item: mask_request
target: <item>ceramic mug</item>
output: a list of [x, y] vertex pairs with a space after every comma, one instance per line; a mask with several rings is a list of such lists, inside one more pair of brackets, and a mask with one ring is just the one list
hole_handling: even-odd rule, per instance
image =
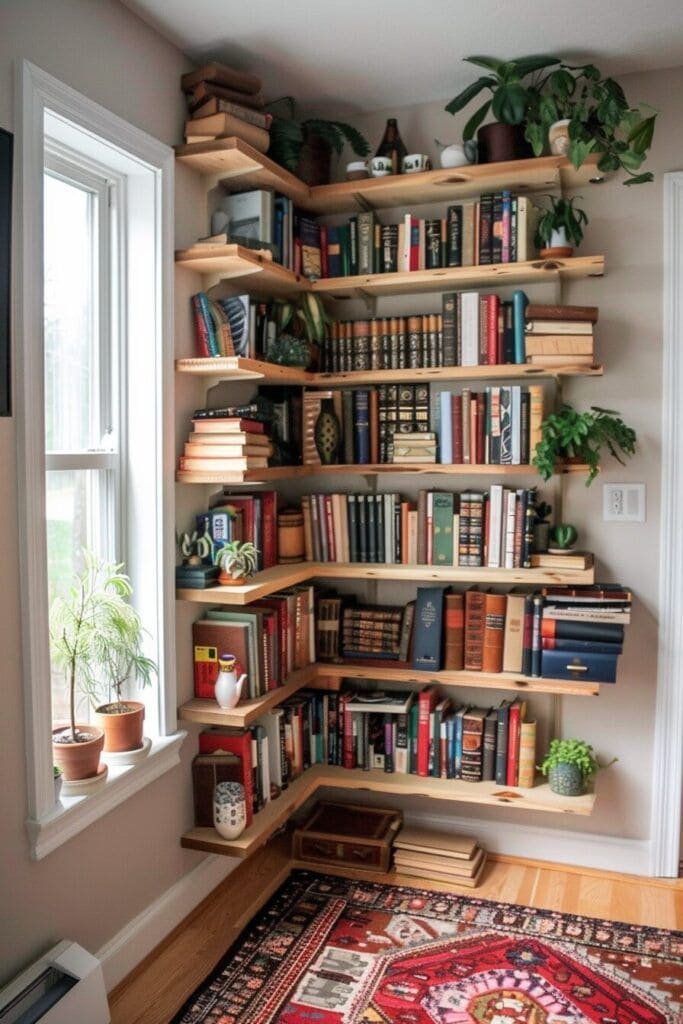
[[360, 180], [368, 178], [368, 170], [365, 161], [354, 161], [346, 164], [346, 180]]
[[375, 156], [369, 160], [369, 169], [372, 177], [380, 177], [390, 175], [393, 173], [393, 164], [391, 156]]
[[215, 787], [213, 804], [214, 816], [214, 827], [222, 837], [228, 840], [234, 840], [242, 834], [246, 825], [246, 809], [244, 788], [240, 782], [221, 782]]
[[413, 173], [423, 171], [430, 169], [430, 162], [429, 157], [425, 154], [416, 153], [407, 155], [403, 158], [402, 167], [404, 173]]

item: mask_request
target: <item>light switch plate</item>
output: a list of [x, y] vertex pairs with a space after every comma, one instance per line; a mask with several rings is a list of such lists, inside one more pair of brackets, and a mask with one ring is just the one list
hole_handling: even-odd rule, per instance
[[603, 485], [603, 521], [610, 522], [646, 522], [646, 485], [641, 483], [610, 483]]

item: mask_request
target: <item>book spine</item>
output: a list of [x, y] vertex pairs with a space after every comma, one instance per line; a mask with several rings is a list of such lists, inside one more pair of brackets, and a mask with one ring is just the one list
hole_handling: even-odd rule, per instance
[[469, 671], [482, 671], [483, 663], [483, 650], [485, 619], [485, 593], [475, 590], [468, 590], [465, 595], [465, 623], [464, 646], [464, 670]]
[[370, 464], [370, 432], [369, 409], [369, 392], [365, 390], [358, 390], [353, 393], [354, 399], [354, 412], [355, 460], [358, 465]]
[[447, 267], [457, 267], [462, 265], [463, 256], [462, 245], [463, 223], [463, 209], [461, 205], [455, 205], [449, 207], [447, 211]]
[[506, 781], [506, 786], [517, 786], [519, 774], [519, 750], [522, 710], [520, 703], [516, 701], [510, 705], [507, 758]]
[[428, 687], [419, 693], [417, 699], [418, 716], [417, 727], [417, 751], [416, 774], [423, 777], [428, 777], [429, 771], [430, 727], [431, 713], [436, 701], [436, 690], [432, 687]]
[[520, 730], [518, 786], [525, 788], [533, 788], [536, 772], [536, 721], [532, 722], [522, 722]]
[[482, 663], [482, 671], [496, 673], [502, 671], [503, 657], [503, 645], [505, 622], [507, 599], [506, 595], [492, 594], [486, 594], [484, 605], [485, 620], [484, 625]]
[[509, 719], [509, 703], [505, 700], [497, 710], [496, 741], [495, 780], [497, 785], [507, 786], [507, 765], [508, 743]]

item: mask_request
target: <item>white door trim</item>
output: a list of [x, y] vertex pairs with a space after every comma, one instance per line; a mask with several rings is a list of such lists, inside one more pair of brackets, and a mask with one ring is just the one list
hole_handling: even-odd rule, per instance
[[681, 841], [681, 800], [683, 789], [683, 534], [680, 527], [680, 516], [683, 505], [683, 465], [680, 460], [683, 447], [683, 415], [680, 398], [683, 388], [683, 171], [664, 174], [663, 191], [663, 327], [660, 558], [658, 674], [652, 771], [651, 875], [674, 877], [678, 876]]

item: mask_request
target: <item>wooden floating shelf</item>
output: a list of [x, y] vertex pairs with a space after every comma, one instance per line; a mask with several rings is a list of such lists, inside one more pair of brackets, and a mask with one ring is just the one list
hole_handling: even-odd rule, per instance
[[258, 573], [246, 583], [238, 586], [217, 586], [204, 589], [179, 588], [176, 592], [177, 599], [206, 604], [245, 605], [287, 587], [319, 578], [426, 583], [496, 583], [506, 585], [529, 585], [588, 584], [594, 582], [594, 569], [559, 570], [555, 569], [498, 569], [486, 567], [472, 567], [355, 563], [305, 562], [294, 565], [279, 565]]
[[582, 187], [596, 179], [601, 180], [605, 176], [596, 171], [597, 156], [591, 156], [577, 172], [566, 158], [553, 156], [491, 164], [468, 165], [452, 169], [445, 169], [311, 187], [238, 138], [226, 138], [218, 140], [175, 147], [177, 160], [201, 174], [216, 176], [226, 190], [271, 189], [289, 197], [299, 206], [317, 214], [353, 213], [363, 210], [457, 201], [504, 189], [524, 194]]
[[564, 259], [537, 259], [529, 261], [503, 264], [447, 268], [320, 279], [310, 283], [310, 288], [317, 293], [335, 299], [413, 294], [479, 286], [502, 287], [507, 285], [532, 284], [561, 279], [577, 279], [603, 276], [605, 267], [604, 255], [591, 256], [581, 256]]
[[223, 280], [236, 281], [251, 292], [272, 295], [290, 295], [298, 292], [310, 290], [310, 282], [273, 261], [269, 253], [246, 248], [237, 244], [219, 245], [197, 243], [188, 249], [177, 250], [175, 255], [176, 265], [199, 273], [207, 277], [207, 288]]
[[225, 381], [237, 381], [257, 379], [267, 383], [320, 387], [371, 385], [390, 383], [424, 382], [437, 383], [489, 379], [523, 379], [566, 376], [603, 376], [603, 366], [572, 366], [569, 356], [566, 366], [543, 367], [536, 364], [517, 364], [439, 367], [435, 368], [391, 369], [332, 373], [308, 371], [297, 367], [289, 367], [244, 357], [203, 357], [178, 359], [174, 365], [178, 373]]
[[595, 800], [593, 793], [578, 797], [564, 797], [551, 792], [547, 784], [537, 785], [532, 788], [501, 787], [492, 782], [471, 783], [458, 780], [427, 778], [415, 775], [346, 769], [335, 766], [316, 765], [299, 777], [275, 800], [268, 803], [254, 818], [253, 822], [237, 840], [223, 840], [213, 828], [193, 828], [182, 837], [181, 844], [187, 848], [241, 858], [247, 857], [263, 844], [300, 807], [321, 788], [363, 790], [403, 796], [416, 796], [449, 801], [510, 808], [528, 812], [535, 811], [564, 814], [591, 815]]
[[[534, 465], [509, 465], [455, 464], [426, 463], [422, 464], [369, 464], [281, 467], [270, 467], [265, 469], [241, 471], [199, 471], [179, 470], [176, 474], [176, 482], [191, 484], [246, 484], [265, 483], [276, 480], [314, 477], [319, 478], [352, 475], [378, 476], [385, 475], [419, 475], [507, 477], [538, 475], [538, 471]], [[556, 474], [587, 472], [587, 465], [576, 463], [561, 463], [556, 468]]]
[[178, 712], [181, 719], [199, 724], [245, 728], [271, 708], [276, 706], [303, 687], [313, 684], [319, 675], [319, 666], [314, 663], [302, 669], [293, 672], [285, 684], [259, 698], [242, 701], [236, 708], [229, 710], [221, 709], [214, 700], [194, 698], [180, 707]]

